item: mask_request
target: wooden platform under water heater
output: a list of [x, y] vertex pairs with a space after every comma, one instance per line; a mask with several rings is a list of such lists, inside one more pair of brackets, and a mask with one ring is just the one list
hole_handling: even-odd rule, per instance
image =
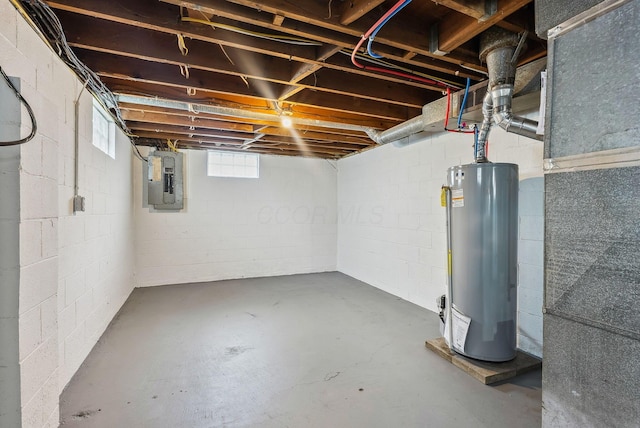
[[459, 354], [451, 352], [443, 337], [427, 340], [426, 347], [453, 364], [484, 384], [490, 384], [509, 379], [524, 373], [538, 369], [542, 366], [542, 361], [537, 358], [520, 351], [518, 351], [516, 357], [511, 361], [500, 363], [494, 363], [481, 361], [465, 357]]

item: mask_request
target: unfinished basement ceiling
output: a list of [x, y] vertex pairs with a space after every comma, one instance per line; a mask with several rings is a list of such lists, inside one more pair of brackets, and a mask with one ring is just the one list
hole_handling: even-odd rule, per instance
[[[352, 64], [351, 53], [363, 35], [398, 2], [375, 0], [191, 0], [57, 0], [45, 2], [54, 10], [76, 55], [118, 96], [122, 114], [138, 145], [166, 147], [167, 140], [178, 141], [177, 148], [208, 148], [336, 159], [374, 145], [364, 130], [370, 128], [382, 131], [420, 114], [422, 106], [442, 96], [447, 85], [454, 91], [464, 87], [467, 77], [473, 84], [485, 79], [486, 68], [478, 59], [478, 34], [494, 25], [519, 33], [529, 30], [527, 48], [520, 56], [519, 65], [546, 56], [546, 43], [535, 36], [532, 0], [416, 0], [409, 3], [378, 32], [371, 49], [385, 58], [375, 61], [367, 55], [366, 40], [355, 59], [362, 65], [391, 71], [361, 68]], [[281, 116], [291, 116], [294, 125], [290, 130], [281, 125]]]

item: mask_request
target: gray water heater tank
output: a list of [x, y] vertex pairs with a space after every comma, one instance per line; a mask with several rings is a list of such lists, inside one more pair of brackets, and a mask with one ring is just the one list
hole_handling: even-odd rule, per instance
[[458, 335], [466, 333], [464, 340], [454, 340], [453, 350], [463, 355], [484, 361], [499, 362], [511, 360], [516, 356], [517, 280], [518, 182], [518, 165], [502, 163], [476, 163], [448, 168], [448, 185], [451, 190], [450, 210], [451, 256], [451, 275], [454, 328]]

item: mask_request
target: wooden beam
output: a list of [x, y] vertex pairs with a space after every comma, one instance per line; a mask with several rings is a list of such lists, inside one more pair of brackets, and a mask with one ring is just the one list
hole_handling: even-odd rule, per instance
[[497, 26], [515, 33], [521, 33], [526, 30], [528, 31], [527, 38], [531, 41], [546, 47], [546, 41], [538, 37], [535, 31], [535, 19], [534, 4], [530, 2], [530, 4], [520, 9], [495, 25]]
[[[65, 29], [67, 39], [71, 46], [137, 58], [151, 61], [177, 65], [186, 64], [194, 68], [239, 76], [245, 76], [257, 79], [283, 83], [289, 82], [292, 66], [298, 64], [289, 60], [248, 51], [242, 51], [229, 47], [225, 48], [226, 56], [218, 45], [199, 40], [186, 40], [190, 52], [184, 57], [177, 48], [176, 35], [80, 15], [64, 11], [58, 11], [57, 15]], [[240, 67], [247, 63], [252, 67]]]
[[[275, 84], [265, 87], [251, 84], [247, 87], [241, 79], [215, 73], [198, 70], [192, 70], [188, 79], [184, 78], [177, 67], [128, 58], [119, 59], [111, 55], [79, 50], [77, 54], [80, 59], [100, 76], [170, 86], [188, 90], [193, 89], [219, 95], [234, 96], [238, 95], [268, 102], [276, 101], [275, 94], [281, 93], [283, 87]], [[385, 119], [403, 119], [405, 115], [404, 106], [395, 105], [388, 102], [366, 99], [354, 102], [349, 98], [342, 99], [331, 94], [323, 93], [315, 97], [313, 106], [336, 111], [351, 112], [356, 112]]]
[[441, 5], [456, 11], [463, 14], [474, 18], [479, 20], [486, 17], [485, 2], [487, 0], [432, 0], [435, 4]]
[[[52, 6], [60, 9], [91, 16], [164, 32], [171, 34], [182, 34], [193, 40], [201, 40], [210, 43], [218, 43], [228, 47], [232, 47], [273, 56], [291, 61], [297, 61], [335, 68], [333, 64], [326, 64], [313, 59], [308, 49], [295, 49], [307, 47], [284, 46], [274, 42], [220, 32], [212, 32], [207, 26], [196, 26], [185, 23], [176, 22], [177, 9], [171, 11], [171, 6], [160, 4], [156, 7], [150, 7], [141, 2], [137, 2], [120, 7], [111, 5], [123, 0], [117, 0], [113, 2], [102, 2], [98, 0], [56, 0], [49, 2]], [[403, 56], [406, 51], [388, 52], [380, 51], [389, 59], [396, 60], [420, 67], [424, 67], [436, 71], [455, 75], [461, 78], [468, 77], [479, 79], [480, 75], [476, 75], [456, 65], [471, 65], [474, 69], [480, 67], [477, 57], [470, 57], [463, 60], [457, 59], [450, 55], [446, 60], [455, 65], [445, 65], [445, 62], [432, 58], [408, 61]], [[358, 69], [349, 64], [341, 70], [353, 73], [372, 76], [374, 73]], [[402, 79], [384, 75], [377, 75], [379, 79], [402, 82]], [[261, 69], [278, 69], [278, 67], [264, 67]], [[404, 82], [410, 86], [413, 82]]]
[[[176, 110], [163, 107], [142, 105], [127, 103], [120, 103], [119, 105], [122, 111], [138, 112], [143, 113], [157, 113], [165, 116], [188, 118], [196, 117], [202, 120], [206, 119], [212, 121], [236, 123], [240, 126], [248, 126], [252, 128], [254, 133], [269, 132], [273, 130], [281, 130], [281, 128], [274, 126], [275, 122], [279, 124], [279, 119], [276, 115], [272, 121], [250, 119], [238, 117], [221, 116], [205, 113], [200, 113], [196, 114], [183, 110]], [[319, 135], [314, 139], [323, 139], [318, 136], [325, 135], [327, 140], [339, 140], [356, 144], [366, 145], [370, 144], [370, 139], [361, 132], [340, 129], [315, 127], [314, 126], [295, 126], [298, 132], [306, 134], [310, 132]], [[245, 130], [245, 127], [239, 130]]]
[[[351, 153], [344, 151], [330, 151], [324, 150], [308, 149], [304, 151], [295, 145], [273, 145], [259, 144], [247, 146], [237, 145], [229, 146], [211, 139], [200, 140], [184, 139], [178, 141], [178, 149], [182, 150], [186, 149], [227, 151], [242, 152], [249, 152], [269, 155], [286, 156], [297, 156], [332, 159], [337, 159]], [[166, 138], [159, 138], [153, 135], [139, 137], [136, 141], [136, 145], [156, 146], [166, 146]]]
[[127, 110], [123, 110], [122, 113], [124, 120], [129, 121], [155, 123], [205, 129], [220, 132], [228, 131], [245, 133], [248, 138], [253, 134], [253, 129], [251, 125], [245, 124], [235, 124], [231, 122], [222, 122], [205, 118], [201, 118], [196, 115], [190, 117], [170, 115], [158, 113], [151, 113]]
[[[178, 149], [203, 150], [214, 150], [234, 152], [248, 152], [268, 155], [287, 156], [318, 158], [329, 159], [337, 159], [350, 153], [334, 154], [328, 154], [311, 152], [309, 151], [305, 152], [298, 150], [287, 150], [275, 147], [271, 148], [257, 148], [251, 147], [245, 150], [238, 147], [227, 147], [211, 142], [199, 142], [183, 141], [178, 144]], [[159, 139], [153, 137], [145, 138], [139, 138], [134, 141], [136, 145], [153, 147], [166, 144], [165, 142]]]
[[[158, 114], [170, 121], [174, 118], [178, 118], [187, 119], [191, 122], [195, 118], [200, 121], [210, 121], [209, 125], [210, 129], [226, 129], [223, 124], [230, 126], [236, 125], [238, 130], [245, 132], [256, 132], [255, 125], [259, 124], [262, 126], [271, 126], [279, 122], [279, 117], [274, 114], [273, 120], [269, 121], [264, 120], [260, 121], [250, 119], [228, 116], [213, 115], [204, 113], [195, 113], [184, 110], [176, 110], [163, 107], [133, 104], [129, 103], [118, 103], [123, 114], [131, 114], [135, 113], [148, 115], [149, 114]], [[228, 128], [232, 130], [237, 128]]]
[[343, 156], [347, 154], [355, 152], [357, 150], [348, 150], [331, 147], [322, 147], [302, 141], [297, 142], [273, 144], [262, 144], [261, 142], [251, 143], [251, 147], [267, 149], [267, 148], [277, 150], [283, 149], [284, 150], [292, 150], [309, 151], [314, 153], [334, 155], [335, 156]]
[[[308, 69], [301, 68], [294, 73], [288, 71], [302, 61], [301, 67], [320, 68], [326, 67], [352, 74], [374, 77], [384, 80], [420, 87], [419, 83], [413, 82], [397, 77], [374, 73], [356, 68], [348, 61], [325, 62], [340, 50], [340, 46], [332, 45], [319, 47], [312, 58], [291, 57], [276, 52], [266, 53], [260, 49], [254, 49], [250, 46], [245, 47], [231, 46], [221, 38], [206, 37], [187, 31], [172, 21], [168, 23], [166, 28], [158, 29], [158, 23], [168, 18], [161, 16], [155, 17], [140, 13], [149, 21], [133, 21], [134, 17], [121, 10], [96, 12], [99, 19], [86, 15], [81, 19], [76, 15], [77, 7], [65, 3], [65, 7], [59, 11], [72, 45], [109, 53], [117, 53], [162, 62], [177, 64], [188, 62], [192, 67], [283, 83]], [[187, 41], [190, 53], [187, 57], [182, 56], [177, 49], [175, 35], [179, 32], [190, 37]], [[436, 65], [432, 59], [417, 61], [410, 61], [412, 65], [431, 69], [437, 72], [452, 73], [451, 67], [444, 69]], [[455, 72], [461, 77], [480, 78], [459, 67]], [[233, 61], [233, 64], [224, 56], [218, 46], [212, 47], [211, 44], [222, 44]], [[94, 7], [93, 0], [87, 0], [87, 7]], [[63, 0], [72, 4], [75, 0]], [[390, 59], [404, 60], [391, 56]], [[106, 9], [102, 1], [100, 7]], [[64, 12], [72, 9], [74, 13]], [[95, 28], [96, 36], [91, 34]], [[162, 58], [165, 50], [166, 59]]]
[[544, 57], [548, 54], [545, 46], [538, 46], [531, 48], [527, 49], [518, 59], [518, 66], [523, 65], [536, 60]]
[[277, 15], [276, 13], [273, 18], [273, 25], [278, 27], [281, 26], [285, 19], [285, 17], [281, 15]]
[[305, 89], [305, 87], [303, 86], [296, 85], [293, 85], [286, 87], [279, 96], [277, 100], [282, 101], [286, 100], [292, 96]]
[[[318, 70], [324, 67], [324, 64], [310, 64], [301, 64], [293, 73], [291, 79], [288, 81], [293, 84], [316, 72]], [[323, 62], [338, 52], [343, 48], [339, 47], [341, 46], [327, 45], [320, 48], [317, 57], [317, 61]]]
[[99, 75], [109, 77], [145, 82], [155, 82], [167, 85], [186, 89], [190, 88], [215, 92], [220, 94], [237, 95], [259, 99], [274, 99], [269, 96], [279, 92], [281, 85], [272, 84], [260, 91], [257, 86], [251, 85], [247, 86], [243, 80], [238, 77], [196, 69], [191, 69], [188, 78], [182, 75], [179, 67], [136, 59], [91, 51], [76, 49], [77, 56], [91, 69]]
[[[367, 138], [361, 138], [349, 136], [324, 133], [325, 132], [310, 131], [298, 128], [297, 131], [300, 135], [306, 139], [309, 139], [321, 141], [336, 141], [357, 146], [368, 146], [372, 144], [371, 140]], [[259, 132], [267, 135], [280, 136], [286, 136], [291, 135], [290, 130], [277, 127], [264, 127]]]
[[330, 57], [334, 55], [343, 49], [344, 47], [331, 44], [326, 44], [318, 48], [316, 60], [322, 62], [323, 62]]
[[497, 12], [484, 21], [481, 22], [476, 19], [469, 16], [459, 14], [455, 14], [441, 23], [439, 29], [439, 50], [446, 52], [450, 52], [467, 42], [482, 32], [489, 28], [532, 1], [533, 0], [499, 0]]
[[190, 141], [194, 142], [203, 141], [208, 141], [229, 146], [242, 146], [244, 140], [234, 140], [221, 138], [217, 138], [212, 136], [195, 136], [197, 135], [190, 136], [185, 134], [179, 133], [165, 132], [167, 131], [161, 129], [157, 130], [141, 130], [139, 129], [134, 132], [135, 136], [142, 138], [156, 138], [162, 140], [168, 140]]
[[[299, 141], [304, 141], [307, 145], [322, 148], [346, 150], [354, 151], [363, 147], [360, 145], [353, 145], [336, 140], [326, 140], [320, 141], [309, 138], [306, 134], [298, 133], [289, 129], [282, 135], [258, 134], [250, 133], [215, 131], [198, 128], [192, 129], [188, 127], [173, 125], [167, 123], [127, 122], [128, 125], [131, 130], [145, 132], [153, 132], [164, 135], [171, 134], [172, 138], [181, 135], [184, 140], [186, 138], [197, 139], [208, 137], [213, 138], [226, 144], [242, 144], [246, 141], [251, 141], [253, 145], [257, 140], [262, 143], [285, 144], [295, 144]], [[374, 144], [370, 140], [369, 145]], [[256, 140], [256, 136], [261, 137]]]
[[380, 112], [376, 113], [376, 109], [375, 105], [384, 103], [337, 94], [327, 97], [327, 94], [308, 90], [305, 90], [289, 98], [287, 102], [295, 105], [300, 104], [310, 106], [321, 106], [331, 100], [334, 102], [341, 100], [336, 103], [344, 106], [344, 110], [339, 110], [345, 113], [352, 112], [359, 112], [370, 111], [369, 115], [379, 117], [385, 119], [399, 118], [400, 120], [404, 121], [419, 115], [421, 112], [421, 108], [416, 108], [397, 106], [386, 106], [393, 107], [394, 116], [380, 116]]
[[[420, 109], [401, 106], [348, 96], [334, 95], [321, 92], [311, 92], [309, 96], [299, 93], [286, 101], [309, 113], [318, 115], [332, 121], [336, 120], [351, 124], [347, 117], [354, 115], [361, 115], [360, 121], [368, 122], [373, 119], [383, 120], [403, 121], [418, 114]], [[264, 109], [264, 99], [257, 97], [239, 97], [235, 94], [218, 91], [199, 85], [182, 84], [159, 80], [136, 78], [102, 72], [97, 73], [103, 80], [111, 82], [118, 88], [125, 87], [137, 92], [136, 88], [151, 90], [155, 85], [158, 93], [167, 93], [161, 87], [173, 88], [189, 97], [190, 102], [210, 101], [236, 108], [240, 105], [244, 105], [248, 108]], [[186, 95], [189, 89], [195, 89], [194, 95]], [[361, 116], [366, 116], [369, 118], [363, 120]], [[124, 85], [124, 81], [131, 82]], [[116, 80], [122, 82], [115, 84]]]
[[127, 121], [127, 125], [131, 131], [141, 131], [163, 133], [179, 134], [187, 136], [197, 136], [217, 138], [229, 140], [229, 144], [242, 144], [243, 141], [255, 137], [253, 133], [246, 135], [242, 133], [238, 133], [236, 138], [228, 138], [226, 134], [221, 134], [220, 131], [209, 130], [201, 128], [196, 128], [192, 129], [188, 127], [182, 126], [172, 125], [166, 122], [164, 123], [156, 123], [132, 121]]
[[[141, 96], [148, 96], [171, 100], [207, 105], [211, 105], [223, 107], [238, 108], [241, 106], [248, 110], [261, 111], [267, 113], [269, 112], [268, 107], [261, 101], [248, 98], [236, 97], [229, 97], [217, 96], [204, 90], [197, 91], [193, 94], [189, 94], [182, 88], [163, 84], [159, 82], [151, 82], [137, 81], [125, 78], [103, 76], [102, 80], [114, 93]], [[274, 111], [274, 122], [279, 120]]]
[[329, 69], [323, 69], [297, 83], [311, 90], [318, 90], [343, 95], [354, 96], [384, 102], [388, 102], [409, 107], [421, 108], [429, 102], [440, 97], [440, 93], [435, 92], [435, 87], [412, 88], [398, 83], [382, 81], [366, 76], [362, 76], [357, 79], [344, 79], [344, 73]]
[[290, 80], [290, 83], [294, 84], [305, 78], [310, 75], [311, 75], [323, 67], [321, 64], [302, 64], [298, 69], [294, 71], [292, 76]]
[[286, 44], [231, 32], [215, 32], [211, 27], [203, 25], [197, 25], [179, 20], [179, 7], [161, 2], [113, 0], [107, 2], [100, 0], [52, 0], [47, 3], [54, 9], [63, 10], [83, 15], [176, 35], [180, 34], [189, 39], [194, 39], [278, 57], [294, 61], [308, 61], [315, 62], [315, 50], [313, 46], [302, 46]]
[[[331, 141], [318, 141], [310, 139], [305, 136], [299, 135], [297, 139], [292, 136], [290, 131], [286, 136], [274, 136], [266, 134], [260, 134], [265, 136], [258, 139], [254, 135], [244, 138], [229, 139], [214, 132], [197, 128], [193, 130], [183, 127], [171, 125], [154, 124], [142, 122], [128, 122], [129, 129], [136, 135], [138, 131], [147, 133], [152, 132], [156, 132], [159, 138], [168, 135], [177, 136], [181, 135], [183, 139], [198, 139], [208, 137], [226, 142], [230, 145], [246, 145], [245, 141], [253, 141], [249, 144], [259, 144], [263, 143], [278, 144], [296, 144], [301, 138], [308, 146], [320, 148], [340, 150], [355, 151], [362, 149], [363, 145], [352, 145], [335, 140]], [[371, 141], [367, 146], [374, 144]]]
[[[180, 134], [146, 131], [137, 131], [136, 136], [142, 138], [152, 138], [162, 140], [178, 140], [183, 143], [186, 142], [198, 143], [203, 142], [224, 145], [241, 147], [243, 142], [215, 139], [217, 138], [195, 136], [191, 137]], [[303, 140], [298, 143], [280, 143], [270, 144], [257, 142], [251, 143], [251, 147], [279, 150], [306, 150], [313, 153], [336, 154], [343, 155], [353, 151], [339, 149], [316, 147], [311, 144], [306, 144]]]
[[256, 138], [253, 133], [231, 133], [219, 131], [215, 131], [199, 128], [192, 129], [188, 127], [174, 125], [167, 123], [160, 124], [144, 122], [126, 122], [131, 131], [155, 132], [161, 134], [183, 135], [183, 138], [200, 138], [209, 137], [219, 139], [219, 141], [223, 141], [227, 144], [238, 145], [242, 145], [244, 141]]
[[403, 59], [408, 60], [412, 59], [417, 56], [417, 53], [415, 52], [408, 51], [403, 55]]
[[[141, 96], [149, 96], [191, 103], [228, 107], [236, 109], [243, 105], [247, 110], [268, 113], [267, 106], [258, 102], [251, 103], [251, 99], [239, 99], [233, 100], [202, 91], [198, 91], [193, 95], [188, 95], [184, 89], [166, 86], [157, 83], [137, 82], [104, 76], [103, 81], [114, 93]], [[302, 118], [326, 120], [336, 123], [356, 124], [361, 126], [379, 129], [386, 129], [395, 125], [405, 119], [387, 120], [360, 114], [354, 114], [353, 110], [348, 113], [324, 110], [314, 106], [298, 105], [295, 109], [294, 116]], [[279, 117], [274, 113], [274, 122], [279, 122]]]
[[[271, 21], [247, 11], [247, 8], [257, 10], [263, 17], [265, 12], [284, 16], [288, 19], [283, 25], [275, 29], [294, 35], [313, 39], [325, 43], [330, 43], [347, 47], [353, 47], [362, 34], [367, 31], [377, 18], [371, 18], [361, 24], [346, 26], [342, 24], [335, 18], [327, 19], [327, 9], [325, 5], [313, 0], [299, 0], [295, 3], [281, 0], [262, 0], [258, 3], [252, 0], [160, 0], [167, 3], [176, 4], [207, 13], [273, 29], [273, 25]], [[414, 51], [420, 54], [433, 58], [443, 64], [447, 63], [458, 64], [462, 61], [453, 54], [445, 58], [432, 54], [429, 50], [428, 32], [423, 24], [409, 24], [396, 20], [390, 22], [386, 25], [384, 33], [379, 34], [376, 38], [376, 42], [380, 45], [386, 45], [404, 51]], [[330, 30], [329, 34], [322, 30]]]
[[[230, 47], [226, 52], [236, 60], [231, 62], [220, 52], [212, 54], [210, 44], [195, 40], [190, 42], [188, 58], [183, 57], [176, 47], [175, 38], [167, 34], [90, 18], [81, 19], [80, 16], [66, 12], [60, 12], [60, 19], [64, 26], [70, 28], [68, 38], [74, 47], [98, 52], [122, 55], [132, 58], [180, 66], [187, 62], [190, 69], [218, 72], [234, 76], [285, 84], [289, 78], [287, 72], [292, 62], [249, 52], [239, 53]], [[373, 92], [362, 82], [374, 82], [370, 76], [354, 76], [350, 74], [345, 76], [342, 72], [332, 72], [336, 78], [322, 80], [326, 87], [313, 84], [315, 90], [365, 97], [369, 99], [380, 99], [369, 95]], [[407, 99], [403, 99], [405, 95], [413, 95], [416, 91], [411, 91], [408, 86], [393, 83], [397, 90], [392, 96], [383, 97], [386, 101], [401, 105], [416, 105]], [[311, 85], [307, 84], [303, 86], [288, 86], [282, 89], [281, 94], [275, 94], [281, 101]], [[331, 46], [320, 54], [317, 60], [323, 60], [337, 51], [339, 47]], [[308, 64], [300, 64], [309, 72], [321, 69], [320, 65]], [[295, 83], [305, 77], [305, 73], [301, 73], [291, 80]], [[253, 64], [246, 67], [238, 67], [246, 62]], [[389, 86], [383, 82], [372, 86]], [[136, 40], [140, 43], [128, 43], [129, 40]], [[339, 78], [336, 73], [342, 73]], [[270, 78], [269, 73], [275, 74]]]
[[384, 0], [348, 0], [344, 1], [340, 10], [340, 23], [343, 25], [348, 25], [355, 21], [372, 10], [376, 7], [384, 3]]
[[[459, 87], [464, 87], [462, 77], [468, 77], [476, 81], [482, 80], [481, 75], [460, 67], [456, 77], [444, 74], [435, 70], [424, 72], [427, 76], [431, 76], [437, 80], [443, 80], [452, 82]], [[333, 70], [345, 68], [351, 68], [353, 73], [358, 73], [363, 70], [354, 67], [349, 56], [340, 54], [329, 58], [325, 63], [325, 68], [330, 68]], [[420, 88], [426, 87], [425, 83], [416, 82], [403, 78], [397, 77], [388, 77], [384, 74], [376, 72], [364, 72], [361, 74], [382, 79]], [[430, 61], [429, 58], [416, 57], [410, 60], [403, 60], [406, 64], [415, 65], [418, 67], [406, 67], [410, 69], [420, 70], [424, 61]], [[486, 71], [486, 67], [481, 66], [477, 66], [471, 63], [462, 63], [476, 69]], [[437, 92], [442, 92], [442, 88], [439, 88]]]
[[506, 26], [511, 26], [515, 31], [513, 32], [521, 32], [524, 30], [529, 30], [530, 35], [537, 38], [535, 31], [535, 4], [532, 2], [513, 13], [498, 23], [497, 25], [506, 29]]

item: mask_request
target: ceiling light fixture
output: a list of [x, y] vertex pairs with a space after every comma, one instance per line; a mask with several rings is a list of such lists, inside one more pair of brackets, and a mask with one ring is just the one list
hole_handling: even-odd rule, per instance
[[291, 128], [293, 124], [291, 117], [284, 115], [282, 116], [281, 117], [281, 123], [283, 127], [287, 128]]

